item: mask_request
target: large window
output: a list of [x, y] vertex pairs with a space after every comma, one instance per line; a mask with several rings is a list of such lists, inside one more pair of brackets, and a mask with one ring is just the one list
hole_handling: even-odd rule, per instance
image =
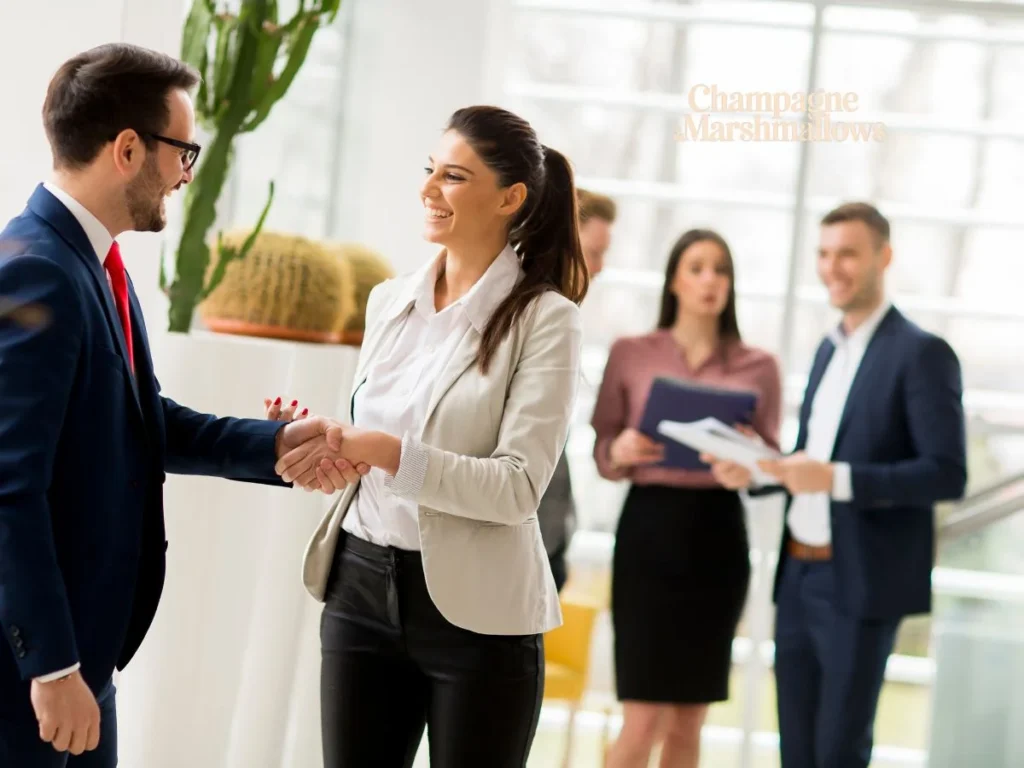
[[[888, 284], [893, 299], [913, 320], [949, 339], [963, 363], [970, 434], [972, 488], [1024, 469], [1024, 312], [1022, 308], [1024, 211], [1024, 5], [948, 0], [923, 4], [853, 0], [845, 3], [700, 1], [663, 2], [515, 0], [504, 89], [504, 103], [531, 120], [545, 142], [569, 154], [581, 185], [613, 195], [621, 206], [607, 268], [583, 306], [586, 334], [586, 381], [569, 447], [583, 530], [612, 535], [625, 488], [599, 480], [590, 458], [593, 436], [587, 427], [608, 347], [617, 336], [647, 331], [654, 324], [669, 247], [686, 227], [714, 227], [728, 239], [736, 259], [741, 327], [747, 340], [779, 354], [786, 376], [787, 420], [783, 442], [793, 444], [796, 413], [814, 350], [837, 315], [827, 304], [815, 271], [814, 255], [819, 217], [844, 199], [868, 199], [892, 220], [895, 257]], [[688, 95], [700, 84], [731, 92], [825, 91], [856, 94], [856, 110], [846, 120], [885, 126], [885, 141], [692, 141], [679, 138], [694, 110]], [[928, 738], [929, 624], [907, 622], [880, 712], [878, 764], [923, 764]], [[772, 765], [774, 717], [770, 703], [770, 675], [757, 673], [733, 686], [734, 703], [711, 719], [742, 718], [742, 765]], [[986, 561], [965, 566], [1024, 573], [1022, 522], [1010, 520], [985, 542]], [[771, 637], [767, 591], [754, 588], [743, 627], [758, 649]], [[770, 575], [781, 517], [775, 509], [770, 524], [755, 523], [752, 539], [761, 578]], [[731, 746], [715, 765], [738, 765]]]
[[[339, 155], [342, 138], [342, 107], [344, 103], [346, 38], [350, 15], [350, 3], [343, 3], [335, 23], [318, 30], [302, 67], [284, 99], [275, 105], [268, 120], [254, 133], [244, 135], [238, 140], [231, 178], [225, 199], [225, 218], [242, 227], [254, 226], [266, 201], [270, 182], [275, 181], [275, 197], [266, 224], [267, 229], [299, 233], [315, 240], [333, 235], [332, 215], [337, 209], [337, 186], [340, 182]], [[297, 0], [280, 2], [279, 19], [288, 20], [298, 4]]]

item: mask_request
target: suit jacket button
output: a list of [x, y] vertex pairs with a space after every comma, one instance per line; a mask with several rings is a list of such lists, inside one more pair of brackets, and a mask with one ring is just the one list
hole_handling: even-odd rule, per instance
[[19, 627], [15, 626], [12, 626], [10, 632], [11, 630], [11, 635], [16, 638], [20, 636], [21, 633]]
[[17, 656], [21, 659], [25, 658], [27, 654], [25, 650], [22, 649], [17, 652]]

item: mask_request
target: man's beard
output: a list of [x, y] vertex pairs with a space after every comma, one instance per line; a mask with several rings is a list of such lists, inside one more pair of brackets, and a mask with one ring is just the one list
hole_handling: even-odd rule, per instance
[[163, 186], [155, 161], [155, 157], [151, 155], [147, 160], [141, 172], [126, 188], [126, 200], [134, 231], [147, 232], [161, 232], [167, 224], [163, 208]]

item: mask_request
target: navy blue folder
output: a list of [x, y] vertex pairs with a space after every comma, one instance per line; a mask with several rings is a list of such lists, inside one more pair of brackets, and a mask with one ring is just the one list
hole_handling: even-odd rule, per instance
[[664, 459], [654, 466], [668, 468], [691, 469], [707, 469], [707, 465], [701, 462], [696, 451], [657, 432], [657, 426], [663, 420], [690, 422], [712, 417], [729, 426], [737, 424], [750, 424], [756, 407], [757, 393], [748, 391], [720, 388], [668, 377], [658, 377], [653, 382], [647, 399], [639, 430], [652, 439], [666, 446]]

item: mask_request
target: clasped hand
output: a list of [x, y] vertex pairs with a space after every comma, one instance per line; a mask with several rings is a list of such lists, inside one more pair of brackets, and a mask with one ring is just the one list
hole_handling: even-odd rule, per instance
[[311, 492], [318, 490], [328, 495], [343, 489], [369, 472], [371, 466], [362, 462], [353, 463], [344, 454], [343, 445], [360, 432], [355, 428], [322, 416], [309, 416], [308, 409], [298, 410], [298, 402], [293, 400], [289, 405], [283, 405], [279, 396], [276, 400], [264, 399], [266, 419], [288, 422], [278, 434], [275, 471], [284, 480]]

